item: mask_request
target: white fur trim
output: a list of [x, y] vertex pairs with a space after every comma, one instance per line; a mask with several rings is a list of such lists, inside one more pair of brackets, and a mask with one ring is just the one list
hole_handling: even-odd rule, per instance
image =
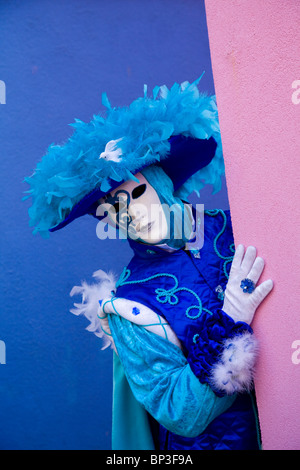
[[223, 351], [219, 361], [212, 368], [211, 373], [210, 382], [215, 389], [219, 391], [224, 392], [229, 395], [239, 392], [249, 391], [253, 385], [254, 368], [258, 352], [258, 342], [254, 335], [248, 332], [246, 332], [225, 341]]
[[101, 313], [101, 309], [99, 304], [99, 300], [112, 297], [116, 287], [116, 279], [114, 273], [106, 273], [102, 270], [98, 270], [93, 275], [97, 282], [94, 284], [87, 284], [84, 280], [80, 286], [74, 286], [70, 293], [70, 296], [81, 294], [82, 298], [82, 304], [74, 303], [75, 308], [70, 310], [74, 315], [83, 315], [90, 321], [90, 325], [86, 329], [102, 339], [103, 341], [103, 345], [102, 349], [104, 349], [111, 345], [115, 347], [111, 336], [107, 336], [110, 334], [108, 323], [101, 321], [97, 315]]

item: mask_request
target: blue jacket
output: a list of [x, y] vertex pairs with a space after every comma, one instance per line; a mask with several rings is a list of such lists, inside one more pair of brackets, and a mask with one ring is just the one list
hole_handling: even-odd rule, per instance
[[[217, 210], [205, 212], [204, 221], [204, 244], [200, 252], [192, 252], [182, 249], [171, 253], [159, 248], [130, 241], [134, 256], [127, 267], [123, 272], [117, 284], [117, 297], [122, 297], [142, 303], [166, 319], [177, 335], [182, 344], [184, 353], [196, 374], [198, 365], [194, 363], [194, 359], [190, 354], [191, 346], [199, 328], [203, 327], [203, 316], [213, 314], [221, 309], [223, 304], [223, 298], [234, 250], [233, 237], [230, 216], [228, 212]], [[158, 431], [159, 449], [169, 450], [188, 449], [258, 449], [258, 431], [255, 407], [255, 401], [249, 393], [238, 396], [230, 408], [211, 422], [202, 434], [194, 438], [180, 436], [168, 431], [161, 424]]]

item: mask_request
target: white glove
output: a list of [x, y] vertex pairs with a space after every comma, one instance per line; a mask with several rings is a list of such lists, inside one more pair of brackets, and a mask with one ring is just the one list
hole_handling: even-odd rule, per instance
[[244, 245], [238, 245], [233, 259], [228, 282], [226, 287], [223, 307], [223, 311], [232, 318], [235, 322], [240, 321], [244, 322], [250, 325], [253, 319], [256, 310], [260, 304], [270, 292], [273, 287], [273, 281], [269, 280], [265, 281], [255, 288], [255, 290], [251, 293], [244, 292], [241, 287], [241, 281], [245, 279], [251, 279], [256, 285], [264, 269], [264, 260], [260, 257], [256, 257], [256, 248], [252, 246], [248, 247], [244, 255]]

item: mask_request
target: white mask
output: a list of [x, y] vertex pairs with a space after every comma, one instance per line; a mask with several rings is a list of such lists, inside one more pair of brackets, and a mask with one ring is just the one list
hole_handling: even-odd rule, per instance
[[112, 224], [124, 232], [128, 233], [128, 237], [135, 240], [149, 244], [158, 244], [169, 237], [169, 227], [162, 204], [156, 191], [141, 173], [137, 173], [135, 176], [139, 181], [128, 180], [109, 193], [109, 195], [99, 200], [99, 202], [102, 206], [103, 210], [107, 210]]

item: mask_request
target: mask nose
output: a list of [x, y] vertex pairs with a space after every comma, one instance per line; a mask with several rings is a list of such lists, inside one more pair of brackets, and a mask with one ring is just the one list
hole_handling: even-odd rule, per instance
[[137, 204], [131, 203], [128, 208], [128, 214], [129, 214], [131, 218], [131, 222], [135, 227], [138, 232], [142, 226], [144, 225], [144, 221], [148, 218], [147, 217], [146, 209], [139, 204]]

